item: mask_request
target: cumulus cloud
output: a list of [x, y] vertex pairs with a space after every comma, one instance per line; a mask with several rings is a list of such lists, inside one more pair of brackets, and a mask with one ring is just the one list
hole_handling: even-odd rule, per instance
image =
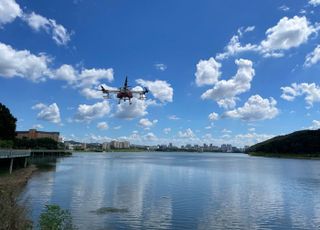
[[67, 82], [70, 84], [72, 84], [76, 82], [78, 77], [77, 76], [78, 74], [76, 70], [70, 65], [64, 64], [59, 67], [59, 68], [55, 70], [55, 72], [51, 77], [52, 79], [68, 81]]
[[145, 141], [146, 140], [149, 141], [157, 141], [158, 139], [156, 135], [154, 133], [150, 132], [148, 133], [144, 136]]
[[306, 59], [304, 65], [305, 67], [309, 67], [319, 62], [320, 60], [320, 45], [316, 45], [318, 46], [310, 53], [306, 56]]
[[70, 34], [65, 27], [58, 23], [53, 19], [49, 19], [41, 15], [36, 14], [35, 12], [30, 13], [24, 13], [20, 7], [15, 0], [0, 0], [0, 26], [2, 26], [13, 21], [18, 17], [19, 17], [29, 25], [33, 30], [38, 31], [43, 30], [47, 33], [51, 35], [56, 44], [61, 45], [66, 45], [70, 40]]
[[238, 144], [247, 145], [252, 145], [269, 139], [274, 137], [276, 135], [264, 134], [252, 133], [249, 133], [245, 134], [239, 134], [234, 137], [234, 142]]
[[97, 124], [97, 128], [101, 130], [107, 130], [109, 127], [107, 123], [105, 122], [100, 122]]
[[313, 119], [312, 124], [309, 128], [310, 129], [315, 130], [320, 129], [320, 120], [314, 120]]
[[8, 78], [17, 77], [26, 78], [36, 82], [45, 80], [46, 76], [50, 75], [50, 71], [48, 67], [50, 60], [45, 54], [41, 54], [37, 55], [31, 54], [30, 51], [26, 50], [17, 51], [10, 46], [0, 42], [0, 75]]
[[19, 5], [13, 0], [1, 0], [0, 3], [0, 27], [15, 20], [16, 17], [20, 17], [22, 15], [22, 11]]
[[43, 129], [43, 125], [40, 124], [36, 124], [31, 127], [34, 129]]
[[178, 137], [183, 138], [194, 138], [195, 136], [195, 135], [191, 129], [189, 128], [184, 131], [179, 131], [178, 133]]
[[95, 119], [104, 117], [106, 115], [110, 112], [110, 107], [108, 102], [106, 101], [102, 101], [104, 102], [99, 102], [92, 105], [82, 104], [79, 105], [77, 111], [77, 112], [74, 118], [74, 121], [79, 122], [88, 122], [88, 123]]
[[168, 67], [164, 64], [162, 63], [158, 63], [153, 66], [158, 70], [163, 71], [165, 71], [167, 68]]
[[212, 57], [207, 60], [200, 60], [196, 67], [197, 69], [195, 74], [196, 80], [195, 79], [197, 86], [209, 85], [212, 85], [216, 83], [218, 80], [221, 74], [220, 70], [221, 66], [221, 64], [216, 61], [213, 57]]
[[161, 101], [162, 102], [172, 102], [173, 100], [173, 89], [170, 84], [165, 81], [159, 80], [153, 81], [149, 81], [141, 79], [139, 79], [135, 81], [141, 85], [148, 88], [155, 98]]
[[210, 113], [208, 117], [210, 119], [208, 120], [214, 121], [218, 120], [219, 116], [217, 113], [213, 112], [211, 113]]
[[275, 99], [271, 98], [269, 99], [265, 99], [258, 95], [252, 95], [248, 100], [244, 105], [245, 106], [229, 111], [225, 112], [225, 116], [227, 117], [240, 119], [246, 121], [255, 121], [262, 120], [271, 119], [277, 116], [279, 112], [276, 106], [277, 103]]
[[115, 117], [123, 119], [132, 119], [140, 117], [142, 117], [148, 114], [147, 110], [148, 106], [156, 104], [155, 103], [155, 101], [151, 100], [141, 100], [134, 98], [131, 100], [132, 102], [131, 106], [129, 103], [121, 103], [116, 106], [116, 111], [114, 115]]
[[282, 93], [281, 98], [288, 101], [293, 101], [296, 97], [305, 95], [305, 99], [308, 108], [312, 107], [314, 102], [320, 102], [320, 87], [314, 83], [308, 84], [310, 83], [304, 83], [296, 84], [298, 83], [294, 83], [290, 85], [292, 86], [281, 87]]
[[157, 124], [158, 120], [154, 120], [150, 121], [150, 120], [146, 118], [142, 118], [141, 120], [140, 118], [139, 125], [146, 129], [148, 129], [156, 124]]
[[52, 38], [58, 46], [59, 45], [65, 45], [70, 41], [70, 37], [71, 35], [67, 30], [65, 27], [60, 24], [56, 23], [57, 22], [53, 19], [48, 19], [44, 17], [33, 12], [29, 14], [24, 14], [22, 18], [32, 29], [38, 32], [39, 31], [44, 30], [46, 33], [51, 34]]
[[112, 68], [106, 69], [98, 69], [92, 68], [94, 69], [83, 69], [79, 75], [79, 81], [78, 86], [81, 87], [89, 87], [93, 85], [98, 85], [100, 84], [100, 80], [105, 80], [111, 82], [113, 79], [113, 75], [114, 73]]
[[320, 0], [309, 0], [308, 4], [309, 3], [311, 5], [315, 7], [319, 5], [320, 5]]
[[243, 45], [239, 42], [243, 34], [238, 29], [238, 34], [233, 36], [226, 47], [224, 52], [216, 55], [216, 59], [220, 60], [225, 59], [231, 56], [234, 56], [240, 53], [250, 51], [257, 52], [261, 54], [265, 57], [280, 57], [284, 56], [284, 51], [293, 48], [298, 47], [303, 44], [307, 42], [311, 34], [316, 33], [319, 28], [314, 26], [309, 22], [305, 16], [295, 16], [291, 18], [284, 17], [278, 21], [276, 25], [266, 30], [266, 38], [257, 44], [252, 44], [250, 43]]
[[210, 99], [216, 101], [220, 107], [227, 108], [232, 108], [236, 105], [237, 95], [248, 91], [251, 87], [251, 83], [252, 79], [255, 74], [255, 72], [252, 66], [252, 61], [244, 59], [240, 59], [235, 61], [236, 65], [238, 65], [238, 69], [236, 75], [229, 80], [222, 80], [217, 82], [212, 89], [207, 90], [206, 92], [201, 95], [201, 99]]
[[221, 60], [229, 58], [230, 56], [234, 56], [240, 53], [246, 52], [249, 51], [256, 51], [259, 49], [257, 45], [251, 44], [249, 43], [245, 45], [241, 45], [240, 40], [240, 36], [238, 35], [234, 35], [231, 39], [228, 44], [224, 49], [225, 49], [225, 52], [217, 54], [216, 57], [216, 59]]
[[164, 128], [163, 131], [165, 134], [169, 134], [171, 132], [171, 128]]
[[37, 110], [39, 110], [39, 114], [38, 112], [37, 117], [40, 120], [42, 120], [58, 124], [59, 123], [61, 122], [60, 113], [60, 111], [58, 105], [55, 103], [54, 103], [50, 105], [46, 105], [42, 103], [38, 103], [32, 107], [32, 109]]
[[37, 14], [34, 12], [33, 12], [29, 14], [25, 14], [24, 13], [23, 18], [32, 29], [36, 31], [40, 31], [42, 29], [46, 31], [47, 32], [49, 32], [50, 26], [50, 21], [46, 18], [42, 16]]
[[0, 76], [8, 78], [19, 77], [27, 79], [36, 82], [44, 81], [48, 79], [58, 80], [62, 80], [75, 87], [83, 89], [83, 93], [86, 97], [97, 98], [98, 92], [93, 92], [94, 88], [98, 86], [101, 82], [101, 80], [112, 81], [113, 79], [113, 68], [103, 69], [83, 69], [80, 71], [74, 68], [73, 66], [65, 64], [56, 69], [50, 68], [51, 58], [44, 53], [34, 54], [27, 50], [16, 50], [9, 45], [0, 42]]
[[297, 47], [306, 42], [312, 33], [316, 32], [316, 30], [309, 22], [305, 16], [300, 17], [295, 15], [293, 18], [284, 17], [273, 27], [269, 28], [266, 32], [267, 38], [261, 42], [260, 48], [262, 52], [267, 56], [272, 56], [276, 55], [277, 56], [282, 55], [281, 51], [291, 49], [289, 48]]

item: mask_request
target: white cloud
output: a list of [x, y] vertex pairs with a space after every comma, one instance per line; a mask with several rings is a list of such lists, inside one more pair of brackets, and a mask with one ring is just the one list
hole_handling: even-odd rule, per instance
[[167, 67], [165, 64], [162, 63], [158, 63], [154, 65], [157, 70], [164, 71], [168, 68]]
[[251, 83], [252, 79], [255, 74], [255, 72], [252, 66], [252, 61], [244, 59], [240, 59], [235, 61], [236, 65], [238, 65], [238, 69], [236, 75], [229, 80], [222, 80], [217, 82], [212, 89], [207, 90], [206, 92], [201, 95], [201, 99], [211, 99], [217, 102], [220, 107], [227, 108], [233, 108], [236, 104], [237, 97], [236, 96], [240, 94], [248, 91], [251, 87]]
[[160, 80], [152, 81], [148, 81], [141, 79], [139, 79], [135, 81], [141, 85], [148, 88], [155, 98], [161, 101], [162, 102], [172, 102], [173, 100], [173, 89], [170, 84], [165, 81]]
[[122, 126], [116, 126], [112, 129], [117, 130], [121, 129]]
[[173, 120], [180, 120], [181, 118], [175, 115], [170, 115], [169, 114], [168, 119]]
[[319, 5], [320, 5], [320, 0], [309, 0], [308, 4], [309, 3], [311, 5], [315, 7]]
[[277, 8], [280, 10], [286, 12], [290, 10], [290, 8], [289, 7], [285, 5], [281, 5], [281, 6]]
[[149, 141], [157, 141], [158, 139], [156, 135], [154, 133], [150, 132], [148, 133], [144, 136], [145, 141], [146, 140]]
[[308, 84], [309, 83], [304, 83], [296, 84], [298, 83], [294, 83], [290, 85], [292, 86], [281, 87], [282, 93], [281, 98], [286, 99], [284, 100], [292, 101], [298, 96], [306, 95], [305, 96], [305, 100], [308, 106], [308, 108], [313, 106], [314, 101], [315, 102], [320, 102], [320, 87], [314, 83]]
[[49, 19], [52, 31], [52, 39], [57, 43], [55, 44], [62, 45], [66, 45], [70, 40], [70, 38], [71, 34], [69, 33], [68, 32], [65, 27], [59, 24], [58, 25], [54, 19]]
[[106, 80], [110, 82], [113, 80], [113, 75], [114, 73], [112, 68], [106, 69], [98, 69], [92, 68], [94, 69], [83, 69], [79, 75], [79, 81], [78, 86], [81, 87], [89, 87], [93, 85], [95, 85], [95, 86], [100, 84], [100, 80]]
[[309, 67], [319, 62], [320, 60], [320, 45], [316, 45], [318, 46], [310, 53], [306, 56], [306, 59], [304, 65], [305, 67]]
[[225, 114], [226, 117], [234, 118], [238, 118], [245, 121], [255, 121], [262, 120], [271, 119], [277, 116], [279, 112], [277, 108], [276, 107], [277, 102], [273, 98], [267, 99], [265, 99], [258, 95], [252, 95], [248, 100], [244, 105], [245, 106], [229, 111], [228, 110]]
[[239, 40], [240, 38], [240, 36], [236, 35], [234, 35], [231, 39], [228, 44], [224, 49], [225, 49], [225, 51], [224, 53], [220, 53], [216, 55], [216, 59], [221, 60], [225, 59], [231, 56], [234, 56], [240, 53], [250, 51], [257, 51], [259, 46], [252, 44], [249, 43], [243, 46], [244, 45], [241, 45]]
[[0, 42], [0, 75], [8, 78], [17, 77], [26, 78], [36, 82], [45, 80], [46, 76], [50, 75], [50, 71], [48, 67], [50, 60], [46, 55], [42, 54], [37, 55], [31, 54], [29, 50], [24, 50], [18, 51], [14, 49], [9, 45], [4, 44]]
[[43, 29], [47, 32], [49, 32], [50, 26], [50, 21], [46, 18], [33, 12], [30, 14], [25, 14], [24, 13], [23, 18], [32, 29], [36, 31], [41, 31], [39, 30]]
[[95, 119], [104, 117], [106, 115], [110, 112], [110, 107], [108, 102], [106, 101], [102, 101], [104, 102], [99, 102], [92, 105], [82, 104], [79, 105], [77, 111], [76, 116], [75, 114], [74, 120], [77, 122], [90, 122]]
[[253, 127], [251, 128], [249, 128], [248, 131], [253, 132], [255, 132], [255, 128]]
[[86, 88], [85, 88], [81, 90], [81, 94], [84, 96], [88, 99], [99, 99], [103, 98], [103, 93], [100, 91], [96, 89]]
[[29, 14], [23, 14], [22, 18], [33, 30], [37, 31], [44, 30], [46, 33], [51, 34], [53, 40], [59, 45], [65, 45], [70, 41], [70, 37], [71, 35], [63, 25], [57, 24], [55, 20], [53, 19], [49, 19], [41, 15], [37, 14], [33, 12]]
[[109, 127], [107, 123], [105, 122], [100, 122], [97, 124], [97, 128], [101, 130], [107, 130]]
[[184, 131], [180, 131], [178, 132], [178, 136], [181, 138], [194, 138], [195, 136], [195, 135], [191, 129], [189, 128]]
[[[319, 28], [318, 26], [314, 27], [310, 23], [305, 16], [295, 16], [292, 18], [284, 17], [278, 21], [276, 25], [270, 28], [266, 32], [266, 38], [259, 43], [261, 44], [250, 44], [250, 43], [243, 45], [240, 43], [240, 39], [246, 30], [240, 29], [238, 30], [238, 34], [233, 36], [225, 48], [225, 52], [216, 54], [216, 58], [219, 60], [225, 59], [231, 56], [234, 56], [240, 53], [250, 51], [257, 52], [261, 54], [265, 57], [275, 57], [275, 58], [284, 56], [284, 51], [292, 48], [297, 47], [307, 42], [311, 34], [316, 33]], [[288, 9], [283, 7], [282, 7], [282, 9]]]
[[313, 119], [312, 124], [309, 128], [310, 129], [315, 130], [320, 129], [320, 120], [314, 120]]
[[215, 84], [218, 80], [221, 74], [220, 70], [221, 64], [216, 61], [213, 57], [212, 57], [207, 60], [200, 60], [196, 67], [197, 69], [195, 74], [196, 80], [195, 80], [197, 85], [200, 86], [207, 85], [211, 85]]
[[131, 100], [132, 102], [131, 106], [129, 103], [121, 103], [117, 105], [115, 114], [114, 115], [115, 117], [123, 119], [133, 119], [138, 117], [142, 117], [148, 114], [147, 109], [149, 105], [154, 105], [155, 103], [155, 101], [148, 99], [150, 100], [141, 100], [134, 98]]
[[16, 17], [20, 17], [22, 15], [22, 11], [20, 7], [15, 1], [16, 0], [1, 0], [0, 3], [0, 27], [15, 20]]
[[55, 70], [55, 75], [54, 73], [51, 77], [52, 79], [61, 80], [67, 81], [69, 84], [72, 84], [76, 82], [78, 77], [77, 76], [78, 74], [76, 70], [70, 65], [64, 64], [59, 67], [59, 68]]
[[164, 128], [163, 131], [165, 134], [169, 134], [171, 132], [171, 128]]
[[316, 32], [315, 28], [311, 25], [305, 16], [300, 17], [295, 15], [293, 18], [284, 17], [273, 27], [269, 28], [266, 32], [267, 38], [261, 42], [260, 48], [262, 53], [268, 56], [276, 55], [277, 56], [282, 55], [281, 51], [291, 49], [289, 48], [297, 47], [306, 42], [312, 33]]
[[37, 114], [37, 118], [40, 120], [42, 120], [58, 124], [59, 123], [61, 122], [60, 113], [60, 111], [58, 105], [55, 103], [54, 103], [50, 105], [46, 105], [42, 103], [39, 103], [34, 106], [31, 108], [35, 110], [39, 110], [41, 111]]
[[219, 116], [217, 113], [213, 112], [211, 113], [210, 113], [208, 117], [210, 119], [208, 120], [214, 121], [218, 120]]
[[31, 127], [34, 129], [43, 129], [43, 125], [40, 124], [36, 124]]
[[141, 120], [140, 118], [139, 125], [146, 129], [148, 129], [156, 124], [157, 124], [158, 120], [154, 120], [150, 121], [150, 120], [146, 118], [142, 118]]
[[223, 133], [232, 133], [232, 131], [224, 128], [224, 129], [220, 131]]
[[234, 137], [234, 142], [239, 145], [239, 144], [246, 145], [252, 145], [269, 139], [274, 137], [274, 135], [266, 134], [248, 133], [246, 134], [239, 134]]

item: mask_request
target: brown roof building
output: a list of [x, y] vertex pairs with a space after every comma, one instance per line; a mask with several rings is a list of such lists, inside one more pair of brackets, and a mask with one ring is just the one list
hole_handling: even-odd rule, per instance
[[17, 133], [16, 138], [23, 139], [25, 138], [30, 139], [47, 138], [53, 139], [54, 140], [58, 142], [59, 141], [59, 137], [60, 133], [58, 132], [50, 132], [38, 131], [35, 129], [31, 129], [28, 131], [18, 131], [17, 130], [16, 135]]

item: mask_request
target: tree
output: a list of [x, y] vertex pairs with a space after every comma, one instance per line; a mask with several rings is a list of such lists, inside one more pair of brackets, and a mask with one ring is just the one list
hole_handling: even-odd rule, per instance
[[16, 134], [16, 123], [17, 119], [11, 114], [9, 109], [4, 105], [1, 102], [0, 105], [0, 140], [12, 140], [15, 138]]

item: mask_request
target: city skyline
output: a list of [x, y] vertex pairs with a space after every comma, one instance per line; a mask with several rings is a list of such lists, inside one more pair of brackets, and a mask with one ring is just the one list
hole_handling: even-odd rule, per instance
[[[43, 2], [36, 1], [0, 0], [0, 101], [7, 106], [18, 120], [17, 130], [28, 130], [32, 128], [45, 131], [59, 131], [64, 139], [85, 142], [105, 142], [116, 139], [125, 140], [135, 144], [155, 145], [172, 143], [178, 145], [211, 143], [218, 146], [227, 143], [239, 147], [256, 143], [275, 136], [303, 129], [320, 129], [319, 103], [320, 99], [319, 73], [320, 67], [319, 16], [320, 0], [310, 0], [272, 2], [232, 1], [164, 1], [158, 2], [104, 1], [88, 1], [84, 0]], [[100, 85], [118, 88], [122, 85], [126, 75], [132, 87], [147, 87], [150, 91], [145, 101], [134, 99], [132, 105], [112, 99], [105, 100], [98, 90]]]

